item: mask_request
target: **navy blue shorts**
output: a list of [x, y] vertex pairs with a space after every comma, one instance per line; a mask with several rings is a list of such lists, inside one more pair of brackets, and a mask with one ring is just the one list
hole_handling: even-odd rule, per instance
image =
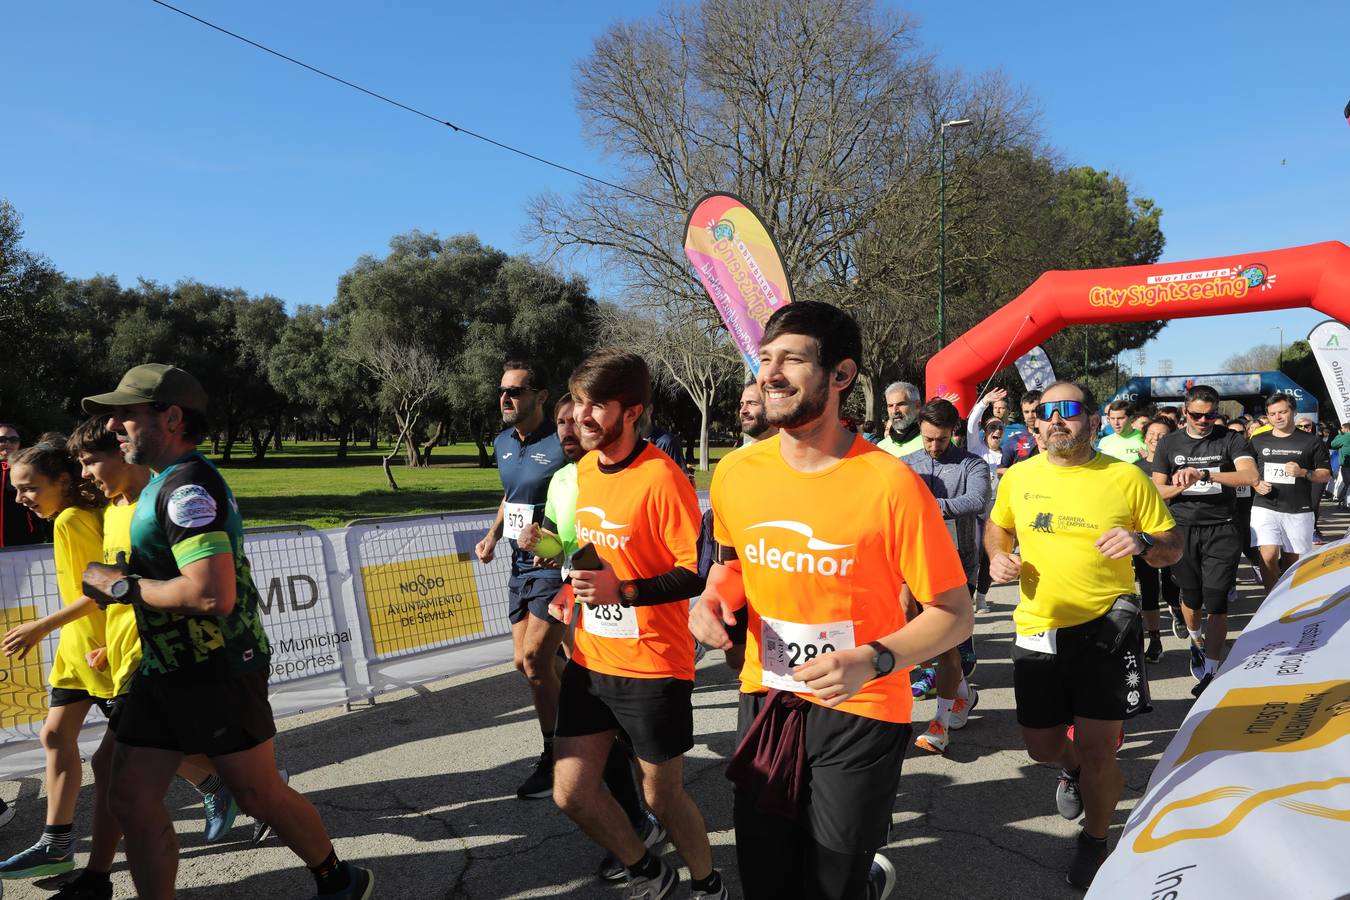
[[529, 573], [513, 576], [509, 583], [509, 604], [508, 617], [511, 624], [516, 624], [525, 620], [528, 613], [551, 624], [562, 625], [560, 621], [552, 617], [548, 611], [548, 607], [561, 588], [560, 575], [555, 571], [549, 574]]

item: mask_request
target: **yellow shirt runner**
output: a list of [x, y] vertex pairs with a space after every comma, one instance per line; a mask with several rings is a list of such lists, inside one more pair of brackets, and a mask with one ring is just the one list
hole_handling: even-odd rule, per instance
[[1152, 481], [1136, 466], [1098, 452], [1088, 463], [1074, 467], [1056, 466], [1043, 453], [1012, 466], [1002, 478], [990, 520], [1001, 528], [1016, 533], [1022, 559], [1020, 601], [1013, 614], [1017, 633], [1027, 635], [1085, 623], [1106, 614], [1117, 596], [1136, 591], [1131, 557], [1109, 560], [1093, 544], [1105, 532], [1117, 526], [1130, 531], [1160, 532], [1174, 528], [1175, 522]]
[[[106, 645], [104, 611], [95, 609], [88, 614], [61, 627], [56, 656], [48, 679], [51, 686], [65, 689], [82, 690], [94, 697], [107, 699], [114, 696], [111, 679], [106, 671], [96, 671], [88, 665], [86, 654]], [[82, 576], [87, 564], [103, 558], [101, 513], [71, 506], [58, 514], [53, 527], [54, 552], [59, 593], [64, 604], [69, 605], [83, 597]]]
[[[130, 604], [110, 604], [106, 609], [106, 632], [108, 652], [107, 672], [111, 677], [115, 696], [120, 696], [127, 691], [131, 678], [139, 667], [141, 656], [141, 647], [134, 609]], [[115, 564], [119, 552], [131, 555], [130, 526], [136, 503], [117, 506], [115, 502], [104, 509], [103, 536], [103, 561], [108, 564]]]

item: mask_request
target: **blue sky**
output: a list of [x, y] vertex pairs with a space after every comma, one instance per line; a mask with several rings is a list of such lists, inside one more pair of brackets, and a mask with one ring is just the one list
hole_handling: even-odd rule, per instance
[[[528, 249], [521, 239], [525, 202], [542, 191], [571, 192], [577, 179], [491, 148], [265, 56], [144, 0], [106, 2], [9, 4], [0, 46], [11, 79], [0, 146], [0, 192], [24, 213], [28, 244], [72, 275], [112, 274], [171, 282], [183, 276], [278, 295], [291, 304], [331, 302], [338, 277], [363, 253], [383, 254], [389, 236], [415, 227], [445, 235], [469, 230], [511, 252]], [[1247, 252], [1350, 237], [1350, 130], [1339, 113], [1350, 95], [1350, 3], [1258, 3], [1020, 4], [922, 2], [903, 5], [921, 22], [920, 40], [945, 64], [972, 72], [999, 67], [1041, 103], [1043, 130], [1068, 162], [1109, 169], [1164, 207], [1165, 261]], [[656, 3], [392, 3], [181, 0], [187, 10], [446, 119], [602, 176], [612, 170], [584, 140], [571, 96], [574, 66], [610, 21], [646, 15]], [[1258, 344], [1303, 338], [1321, 314], [1301, 310], [1175, 322], [1146, 348], [1148, 373], [1169, 358], [1177, 374], [1213, 371], [1226, 356]]]

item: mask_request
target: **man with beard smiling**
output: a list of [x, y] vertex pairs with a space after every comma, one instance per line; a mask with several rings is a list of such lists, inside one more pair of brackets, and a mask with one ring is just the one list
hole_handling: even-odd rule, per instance
[[505, 428], [494, 440], [494, 453], [505, 494], [489, 532], [476, 546], [476, 557], [485, 564], [494, 560], [497, 541], [504, 535], [512, 549], [508, 618], [511, 624], [514, 663], [529, 684], [543, 739], [543, 749], [529, 777], [516, 789], [518, 798], [546, 798], [553, 793], [553, 739], [559, 687], [555, 658], [564, 636], [564, 627], [548, 614], [548, 604], [561, 586], [559, 570], [535, 564], [534, 555], [518, 547], [517, 538], [527, 525], [541, 521], [550, 479], [566, 462], [559, 439], [546, 413], [548, 395], [535, 368], [525, 361], [505, 362], [499, 388], [499, 404]]
[[887, 435], [875, 446], [899, 458], [923, 448], [922, 439], [919, 433], [918, 414], [921, 403], [921, 394], [915, 385], [905, 382], [895, 382], [887, 387], [884, 394], [888, 412]]
[[[1019, 603], [1013, 614], [1016, 633], [1012, 655], [1016, 712], [1030, 758], [1062, 767], [1055, 798], [1060, 815], [1074, 821], [1087, 812], [1066, 881], [1085, 889], [1108, 854], [1106, 838], [1124, 783], [1115, 753], [1123, 720], [1145, 710], [1148, 698], [1137, 597], [1132, 608], [1124, 596], [1134, 594], [1133, 556], [1141, 556], [1150, 566], [1163, 567], [1177, 560], [1181, 546], [1173, 520], [1156, 488], [1138, 467], [1094, 451], [1091, 441], [1100, 424], [1092, 393], [1074, 383], [1058, 382], [1045, 389], [1035, 414], [1037, 433], [1046, 451], [1010, 468], [1003, 478], [986, 530], [985, 541], [994, 582], [1019, 581]], [[1020, 554], [1013, 554], [1014, 541], [1020, 542]]]
[[83, 399], [85, 413], [108, 416], [106, 429], [117, 434], [127, 463], [148, 466], [154, 474], [140, 494], [130, 525], [130, 566], [90, 563], [83, 576], [85, 594], [100, 604], [132, 603], [143, 648], [140, 667], [110, 718], [116, 738], [108, 803], [125, 833], [126, 855], [139, 898], [169, 900], [174, 896], [178, 857], [173, 824], [163, 803], [167, 789], [184, 755], [205, 754], [246, 813], [270, 824], [283, 841], [312, 871], [320, 896], [364, 900], [372, 895], [374, 878], [371, 871], [339, 861], [316, 809], [303, 797], [283, 783], [276, 768], [273, 741], [275, 730], [267, 689], [271, 649], [258, 610], [259, 598], [244, 551], [243, 525], [233, 496], [217, 469], [195, 449], [206, 433], [206, 393], [191, 374], [165, 364], [148, 364], [129, 369], [113, 392]]
[[599, 568], [571, 571], [571, 584], [561, 591], [551, 610], [566, 623], [580, 609], [572, 659], [563, 672], [557, 725], [558, 745], [554, 793], [556, 804], [594, 840], [616, 856], [628, 871], [630, 896], [661, 900], [680, 883], [676, 871], [646, 848], [614, 799], [600, 788], [602, 773], [619, 731], [625, 732], [639, 761], [645, 800], [664, 826], [691, 874], [691, 899], [726, 900], [726, 892], [712, 859], [704, 818], [683, 785], [683, 757], [693, 746], [694, 645], [688, 630], [689, 598], [699, 595], [704, 583], [697, 573], [698, 501], [692, 485], [670, 457], [637, 436], [636, 425], [651, 401], [651, 373], [640, 356], [617, 350], [600, 350], [581, 364], [569, 380], [581, 446], [588, 451], [577, 464], [576, 537], [598, 553]]
[[[913, 471], [841, 425], [839, 409], [856, 383], [862, 353], [858, 326], [848, 314], [826, 303], [802, 301], [781, 308], [768, 320], [760, 347], [758, 378], [768, 422], [779, 427], [779, 435], [728, 455], [714, 471], [711, 493], [718, 555], [703, 595], [690, 614], [690, 629], [705, 646], [728, 648], [726, 629], [743, 604], [750, 613], [738, 717], [738, 746], [727, 772], [736, 785], [734, 808], [737, 855], [746, 898], [825, 897], [854, 900], [884, 898], [895, 886], [895, 869], [878, 851], [886, 842], [903, 759], [912, 730], [908, 668], [962, 642], [972, 631], [973, 616], [964, 573], [936, 502]], [[908, 623], [900, 597], [905, 586], [928, 610]]]

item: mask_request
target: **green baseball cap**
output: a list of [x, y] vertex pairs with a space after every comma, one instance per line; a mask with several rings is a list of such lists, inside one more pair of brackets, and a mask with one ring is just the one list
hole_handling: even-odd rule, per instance
[[118, 408], [145, 403], [161, 403], [205, 413], [207, 405], [207, 394], [197, 379], [185, 370], [164, 364], [151, 363], [134, 367], [126, 372], [114, 391], [85, 398], [80, 402], [84, 412], [91, 415], [109, 413]]

